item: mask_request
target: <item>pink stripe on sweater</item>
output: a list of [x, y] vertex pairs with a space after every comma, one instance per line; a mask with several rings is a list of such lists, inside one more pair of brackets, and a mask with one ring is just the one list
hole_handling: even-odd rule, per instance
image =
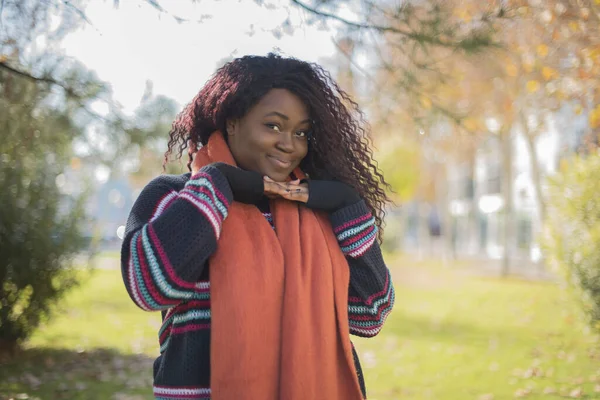
[[388, 292], [389, 288], [390, 280], [390, 276], [389, 271], [387, 275], [386, 274], [386, 279], [383, 290], [372, 295], [370, 297], [366, 299], [362, 299], [358, 297], [348, 297], [348, 301], [350, 302], [357, 303], [361, 303], [369, 305], [371, 305], [373, 301], [375, 298], [379, 298], [386, 294]]
[[155, 284], [148, 266], [143, 247], [142, 241], [143, 233], [143, 229], [138, 237], [139, 239], [137, 244], [138, 255], [143, 254], [143, 256], [138, 256], [140, 264], [140, 271], [141, 271], [145, 286], [152, 298], [156, 303], [160, 305], [169, 304], [169, 299], [161, 295], [160, 291]]
[[167, 273], [170, 279], [178, 285], [183, 288], [190, 289], [195, 289], [195, 284], [192, 282], [188, 282], [180, 278], [176, 273], [167, 257], [157, 236], [153, 228], [152, 224], [148, 224], [148, 232], [152, 243], [156, 249], [158, 254], [160, 258], [161, 263], [164, 267], [164, 269]]
[[373, 232], [375, 228], [375, 226], [371, 226], [359, 234], [352, 236], [348, 239], [347, 239], [340, 244], [343, 248], [350, 245], [361, 240], [363, 238], [367, 236]]
[[376, 237], [374, 235], [362, 245], [356, 249], [352, 250], [347, 253], [348, 256], [352, 258], [357, 258], [363, 256], [364, 253], [372, 246], [375, 241]]
[[[199, 193], [203, 194], [207, 196], [211, 199], [211, 202], [214, 201], [214, 197], [212, 192], [207, 188], [203, 186], [202, 187], [196, 186], [187, 186], [185, 190], [186, 190], [193, 193]], [[214, 210], [218, 217], [220, 223], [223, 221], [222, 214], [218, 207], [217, 208], [216, 204], [212, 204], [206, 203], [207, 202], [203, 199], [198, 198], [198, 201], [202, 201], [203, 203], [208, 205], [212, 209]]]
[[162, 214], [173, 202], [177, 197], [177, 192], [175, 191], [171, 191], [161, 198], [160, 200], [155, 207], [151, 218], [150, 221], [152, 221]]
[[[127, 263], [129, 270], [128, 272], [131, 291], [136, 302], [141, 308], [147, 311], [151, 311], [152, 309], [146, 302], [139, 288], [135, 271], [136, 267], [133, 258], [133, 252], [137, 250], [137, 241], [134, 240], [136, 236], [134, 235], [131, 240], [130, 245], [130, 251], [128, 263]], [[142, 234], [138, 234], [138, 238]], [[138, 261], [139, 259], [139, 253], [138, 255]]]
[[[193, 180], [200, 178], [198, 177], [203, 177], [207, 179], [209, 181], [217, 196], [225, 205], [227, 207], [229, 207], [229, 202], [225, 196], [219, 191], [217, 187], [214, 183], [212, 178], [209, 174], [203, 173], [202, 172], [190, 178]], [[186, 185], [189, 186], [195, 186], [193, 185]]]
[[171, 332], [173, 333], [171, 334], [180, 334], [192, 331], [203, 330], [210, 329], [211, 325], [212, 324], [188, 324], [190, 325], [186, 325], [179, 327], [173, 327]]
[[349, 227], [360, 223], [372, 218], [372, 214], [368, 213], [363, 216], [356, 219], [350, 221], [346, 223], [341, 226], [335, 228], [335, 230], [334, 230], [336, 234], [345, 229]]

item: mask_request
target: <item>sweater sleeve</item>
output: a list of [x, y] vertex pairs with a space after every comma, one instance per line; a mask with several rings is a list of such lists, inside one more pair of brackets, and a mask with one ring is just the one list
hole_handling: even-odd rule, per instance
[[330, 215], [331, 222], [341, 248], [347, 259], [350, 270], [350, 278], [348, 303], [348, 309], [350, 333], [362, 337], [372, 337], [378, 334], [392, 309], [394, 302], [394, 290], [390, 272], [385, 263], [377, 239], [377, 229], [374, 218], [363, 200], [355, 204], [341, 209]]
[[133, 206], [128, 219], [121, 251], [121, 269], [126, 288], [134, 303], [144, 310], [150, 311], [166, 309], [183, 301], [194, 299], [200, 292], [197, 282], [202, 273], [207, 260], [216, 249], [222, 223], [227, 216], [227, 210], [232, 201], [232, 194], [227, 179], [213, 166], [206, 166], [188, 180], [180, 191], [175, 190], [177, 179], [171, 176], [160, 176], [149, 183], [143, 190]]

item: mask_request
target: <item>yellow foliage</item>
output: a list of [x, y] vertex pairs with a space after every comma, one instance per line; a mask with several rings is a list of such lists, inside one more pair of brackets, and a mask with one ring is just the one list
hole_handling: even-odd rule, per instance
[[463, 125], [468, 131], [475, 132], [480, 126], [481, 125], [477, 119], [470, 117], [463, 119]]
[[583, 111], [583, 106], [582, 108], [581, 104], [577, 104], [574, 108], [574, 111], [576, 115], [581, 115]]
[[590, 126], [593, 129], [600, 127], [600, 105], [598, 105], [592, 111], [589, 116], [589, 120]]
[[462, 8], [464, 9], [460, 9], [456, 10], [455, 14], [458, 18], [467, 23], [471, 21], [472, 19], [471, 12], [470, 14], [469, 10]]
[[429, 110], [430, 109], [432, 108], [432, 104], [431, 100], [427, 97], [425, 96], [421, 96], [420, 100], [421, 104], [424, 108]]
[[579, 30], [579, 24], [575, 21], [570, 21], [568, 24], [568, 25], [571, 30], [571, 31], [576, 32]]
[[531, 93], [533, 93], [538, 91], [540, 87], [540, 83], [536, 80], [531, 80], [527, 82], [526, 87], [527, 91]]
[[532, 72], [534, 68], [534, 64], [532, 62], [526, 61], [523, 64], [523, 69], [528, 73]]
[[395, 194], [390, 194], [395, 200], [406, 201], [413, 198], [418, 187], [421, 176], [420, 165], [420, 161], [421, 155], [419, 150], [416, 146], [405, 143], [401, 144], [391, 142], [379, 147], [387, 149], [377, 154], [376, 157], [388, 183], [390, 183]]
[[548, 54], [549, 50], [548, 46], [544, 44], [541, 44], [537, 46], [537, 51], [538, 55], [542, 57], [546, 57]]
[[515, 65], [511, 63], [506, 66], [506, 71], [508, 75], [512, 77], [516, 77], [518, 74], [518, 69]]
[[552, 68], [546, 66], [542, 68], [542, 74], [544, 78], [546, 81], [557, 78], [558, 76], [558, 72]]

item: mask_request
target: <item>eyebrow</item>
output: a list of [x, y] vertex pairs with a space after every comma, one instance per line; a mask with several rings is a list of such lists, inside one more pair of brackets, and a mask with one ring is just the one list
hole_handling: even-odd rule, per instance
[[[265, 115], [264, 117], [275, 116], [277, 116], [287, 121], [289, 121], [289, 117], [284, 114], [281, 113], [276, 111], [274, 111]], [[301, 123], [311, 123], [311, 119], [306, 119], [300, 122]]]

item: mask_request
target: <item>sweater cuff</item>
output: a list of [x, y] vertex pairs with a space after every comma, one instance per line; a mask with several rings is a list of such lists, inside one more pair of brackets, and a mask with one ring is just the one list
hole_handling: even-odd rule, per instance
[[353, 258], [357, 258], [363, 255], [373, 244], [377, 237], [378, 228], [375, 223], [375, 219], [363, 200], [359, 202], [336, 211], [330, 215], [330, 220], [336, 236], [342, 250], [345, 255]]

